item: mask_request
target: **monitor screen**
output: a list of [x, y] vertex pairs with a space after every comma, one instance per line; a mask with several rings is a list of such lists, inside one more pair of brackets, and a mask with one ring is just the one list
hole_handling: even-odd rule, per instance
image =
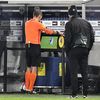
[[57, 46], [58, 36], [42, 36], [41, 41], [41, 49], [57, 49]]

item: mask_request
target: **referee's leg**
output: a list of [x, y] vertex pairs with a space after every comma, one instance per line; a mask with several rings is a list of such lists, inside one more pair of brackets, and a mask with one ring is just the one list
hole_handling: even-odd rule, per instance
[[34, 91], [33, 90], [35, 83], [37, 75], [37, 67], [36, 66], [32, 66], [30, 78], [30, 82], [29, 89], [30, 91]]

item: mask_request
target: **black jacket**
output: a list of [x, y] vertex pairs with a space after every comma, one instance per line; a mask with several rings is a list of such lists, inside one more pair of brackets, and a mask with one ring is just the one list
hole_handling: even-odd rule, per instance
[[65, 28], [65, 33], [64, 31], [65, 37], [65, 48], [67, 52], [72, 48], [77, 47], [77, 46], [80, 47], [85, 47], [89, 49], [90, 51], [93, 45], [94, 39], [94, 32], [92, 27], [90, 23], [87, 21], [81, 18], [75, 17], [73, 17], [70, 21], [66, 23]]

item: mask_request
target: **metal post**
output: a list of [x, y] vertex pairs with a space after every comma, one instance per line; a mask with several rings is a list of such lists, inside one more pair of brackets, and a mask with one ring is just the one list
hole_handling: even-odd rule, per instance
[[64, 58], [64, 48], [62, 48], [62, 94], [66, 93], [65, 92], [65, 64], [64, 61], [65, 63]]
[[[7, 92], [7, 47], [5, 45], [4, 56], [4, 79], [3, 86], [4, 92]], [[7, 45], [7, 40], [6, 43]]]
[[85, 10], [86, 12], [85, 5], [85, 4], [82, 4], [82, 18], [85, 19], [86, 17], [86, 13]]

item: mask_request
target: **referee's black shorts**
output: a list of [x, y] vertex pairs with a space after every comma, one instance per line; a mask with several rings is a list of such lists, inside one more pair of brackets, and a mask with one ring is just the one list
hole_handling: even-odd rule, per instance
[[40, 45], [36, 44], [26, 44], [26, 57], [27, 67], [32, 67], [33, 66], [38, 67], [40, 63], [40, 58], [41, 60], [40, 55], [41, 55], [40, 52]]

